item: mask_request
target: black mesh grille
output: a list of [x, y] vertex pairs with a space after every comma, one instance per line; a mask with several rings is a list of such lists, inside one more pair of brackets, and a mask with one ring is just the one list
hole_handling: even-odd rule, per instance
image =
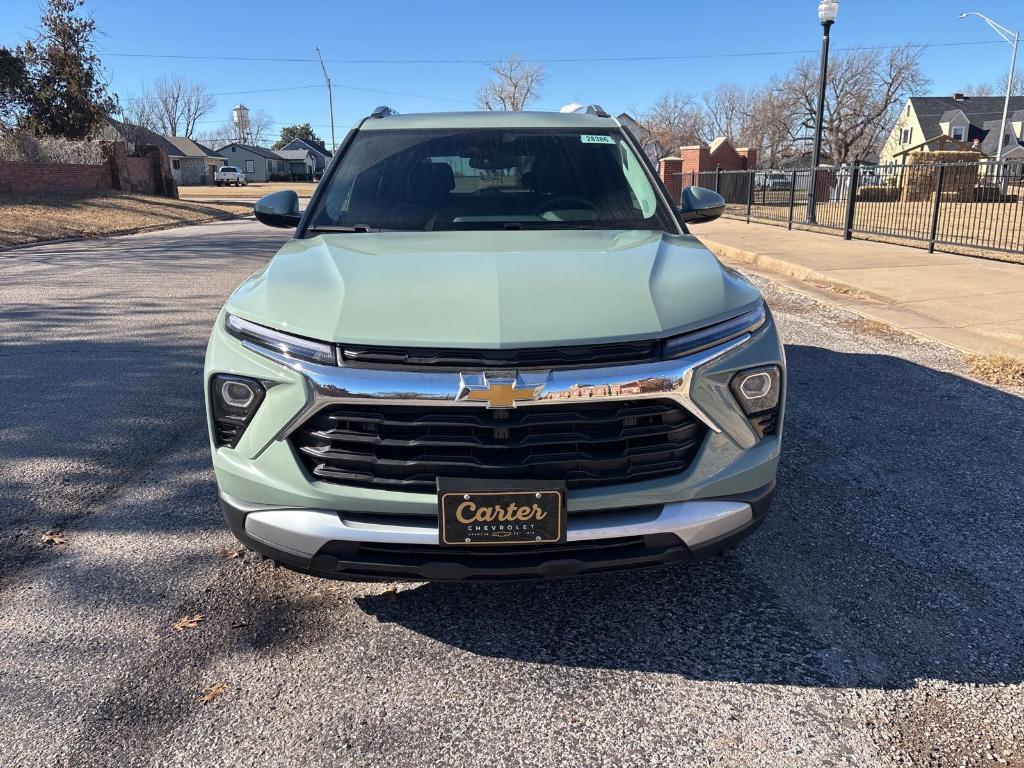
[[660, 341], [643, 341], [557, 347], [492, 350], [380, 347], [347, 345], [339, 351], [344, 365], [368, 365], [376, 367], [401, 366], [457, 370], [480, 368], [538, 368], [553, 369], [573, 367], [594, 367], [646, 363], [660, 359]]
[[428, 493], [435, 493], [437, 476], [489, 479], [565, 479], [570, 489], [648, 479], [683, 471], [694, 458], [707, 429], [687, 411], [670, 400], [641, 400], [637, 401], [572, 403], [495, 410], [446, 406], [337, 405], [321, 410], [292, 435], [291, 442], [309, 472], [317, 479], [355, 485]]

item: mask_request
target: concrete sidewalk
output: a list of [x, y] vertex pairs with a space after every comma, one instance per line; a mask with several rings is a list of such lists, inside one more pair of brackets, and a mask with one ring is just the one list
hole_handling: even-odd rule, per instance
[[846, 241], [839, 237], [760, 224], [725, 219], [692, 228], [695, 234], [725, 262], [767, 273], [789, 285], [827, 294], [829, 299], [872, 319], [975, 353], [1004, 353], [1024, 356], [1024, 264], [1020, 265], [952, 254], [930, 253], [922, 249], [860, 240]]

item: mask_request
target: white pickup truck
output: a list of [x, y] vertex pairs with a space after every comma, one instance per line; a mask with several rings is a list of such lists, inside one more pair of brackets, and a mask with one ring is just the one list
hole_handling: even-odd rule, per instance
[[232, 166], [223, 166], [216, 171], [214, 178], [215, 183], [218, 187], [224, 185], [247, 186], [247, 181], [245, 175], [238, 167]]

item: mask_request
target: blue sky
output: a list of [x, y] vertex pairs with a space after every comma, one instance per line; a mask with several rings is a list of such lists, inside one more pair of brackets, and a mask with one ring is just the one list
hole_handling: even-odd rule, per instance
[[[805, 51], [816, 50], [821, 40], [815, 0], [617, 3], [569, 0], [491, 2], [486, 0], [295, 3], [249, 0], [245, 3], [189, 0], [86, 0], [102, 34], [97, 41], [113, 91], [123, 95], [135, 92], [158, 76], [177, 72], [204, 82], [219, 97], [216, 113], [205, 118], [201, 131], [226, 122], [231, 107], [238, 102], [270, 112], [278, 123], [311, 122], [322, 137], [329, 140], [327, 100], [313, 46], [320, 45], [335, 83], [335, 119], [339, 142], [345, 129], [380, 103], [404, 112], [472, 109], [475, 91], [488, 75], [485, 64], [462, 60], [488, 60], [512, 51], [537, 59], [695, 56], [684, 60], [547, 62], [549, 78], [536, 108], [555, 109], [571, 100], [601, 104], [610, 111], [639, 110], [667, 91], [678, 90], [698, 95], [719, 82], [757, 83], [785, 69]], [[979, 11], [1014, 29], [1024, 28], [1024, 4], [1019, 0], [843, 0], [833, 35], [833, 48], [918, 43], [966, 43], [998, 39], [979, 19], [959, 20], [961, 10]], [[1010, 46], [999, 44], [929, 47], [923, 61], [933, 94], [948, 94], [968, 83], [1006, 78]], [[0, 45], [14, 45], [34, 32], [42, 0], [4, 0], [0, 16]], [[136, 57], [113, 54], [262, 57], [313, 61], [233, 61]], [[447, 59], [446, 63], [369, 63], [397, 59]], [[239, 93], [266, 89], [285, 89], [266, 93]], [[746, 55], [765, 52], [788, 52], [781, 55]]]

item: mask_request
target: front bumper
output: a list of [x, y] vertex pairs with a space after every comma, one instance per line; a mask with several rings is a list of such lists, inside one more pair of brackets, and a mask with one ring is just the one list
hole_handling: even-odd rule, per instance
[[728, 498], [695, 500], [663, 505], [570, 516], [565, 545], [521, 545], [481, 549], [440, 547], [436, 519], [418, 518], [398, 520], [384, 516], [361, 515], [328, 510], [274, 508], [243, 503], [222, 493], [219, 498], [226, 518], [236, 537], [251, 549], [294, 569], [329, 578], [450, 581], [459, 580], [496, 580], [563, 577], [657, 566], [704, 559], [729, 547], [753, 531], [766, 517], [774, 490], [774, 482], [751, 493]]
[[461, 547], [454, 551], [438, 546], [436, 495], [354, 486], [317, 480], [305, 471], [287, 436], [319, 407], [336, 402], [358, 402], [383, 396], [393, 403], [409, 397], [407, 383], [419, 385], [418, 396], [434, 402], [455, 396], [460, 376], [418, 374], [411, 378], [369, 370], [319, 366], [274, 359], [225, 334], [222, 316], [214, 330], [207, 355], [206, 380], [216, 372], [257, 377], [266, 387], [266, 398], [235, 448], [213, 447], [213, 462], [224, 511], [235, 535], [250, 548], [291, 567], [321, 575], [344, 578], [443, 579], [497, 579], [573, 575], [699, 559], [745, 535], [764, 518], [773, 489], [781, 445], [785, 385], [775, 434], [760, 439], [732, 396], [728, 385], [736, 371], [769, 364], [786, 369], [781, 346], [772, 321], [748, 338], [697, 357], [659, 364], [654, 380], [649, 365], [550, 374], [534, 408], [585, 391], [588, 396], [603, 397], [583, 373], [632, 384], [654, 382], [709, 426], [705, 441], [684, 472], [647, 480], [568, 491], [569, 540], [565, 545], [488, 547], [486, 554]]

